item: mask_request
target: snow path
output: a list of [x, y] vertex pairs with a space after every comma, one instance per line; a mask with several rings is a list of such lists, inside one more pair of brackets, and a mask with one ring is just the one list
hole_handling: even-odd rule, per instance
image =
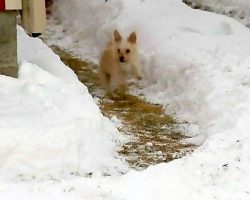
[[[171, 117], [165, 114], [165, 111], [161, 105], [148, 103], [143, 96], [134, 96], [127, 94], [115, 100], [110, 99], [108, 96], [104, 95], [105, 91], [100, 87], [96, 72], [97, 66], [90, 62], [83, 61], [77, 58], [56, 46], [52, 46], [53, 51], [60, 56], [61, 60], [75, 72], [81, 82], [88, 87], [89, 91], [96, 100], [104, 115], [108, 117], [112, 121], [117, 124], [119, 130], [130, 137], [131, 141], [122, 146], [121, 150], [119, 152], [121, 156], [123, 156], [132, 167], [138, 169], [143, 169], [149, 166], [163, 162], [168, 162], [186, 155], [187, 153], [191, 153], [195, 146], [187, 144], [183, 141], [185, 137], [181, 132], [181, 125], [176, 123], [176, 121]], [[130, 85], [130, 89], [134, 90], [139, 85], [135, 83]]]
[[[121, 176], [104, 177], [94, 173], [91, 178], [82, 178], [74, 177], [69, 180], [55, 180], [54, 187], [51, 182], [42, 188], [39, 182], [33, 186], [29, 183], [27, 187], [23, 186], [25, 183], [8, 186], [4, 185], [0, 187], [2, 194], [7, 191], [14, 194], [18, 191], [22, 199], [32, 199], [36, 196], [42, 199], [87, 199], [132, 200], [136, 199], [153, 200], [163, 200], [167, 199], [180, 200], [209, 200], [213, 199], [226, 200], [249, 200], [250, 192], [249, 183], [250, 165], [249, 112], [250, 99], [249, 90], [250, 86], [249, 55], [250, 50], [249, 29], [230, 18], [212, 13], [191, 9], [180, 1], [166, 0], [116, 0], [112, 1], [86, 0], [57, 0], [58, 18], [65, 23], [54, 28], [64, 33], [59, 43], [67, 49], [79, 50], [79, 55], [96, 58], [104, 38], [108, 39], [111, 30], [116, 27], [120, 30], [130, 32], [136, 28], [141, 42], [142, 57], [146, 70], [149, 75], [149, 83], [144, 87], [155, 101], [164, 103], [172, 113], [177, 114], [180, 119], [186, 120], [193, 119], [200, 134], [204, 140], [200, 140], [203, 144], [190, 155], [183, 158], [149, 167], [145, 170], [137, 172], [133, 170]], [[25, 197], [25, 192], [34, 196], [29, 198]], [[18, 198], [7, 198], [12, 200]]]

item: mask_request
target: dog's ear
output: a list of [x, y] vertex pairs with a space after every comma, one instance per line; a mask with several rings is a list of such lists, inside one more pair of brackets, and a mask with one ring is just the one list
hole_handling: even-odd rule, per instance
[[136, 32], [132, 32], [129, 36], [128, 38], [128, 42], [132, 43], [136, 43], [137, 37], [136, 36]]
[[116, 29], [114, 32], [114, 38], [115, 42], [119, 42], [123, 39], [122, 38], [120, 34]]

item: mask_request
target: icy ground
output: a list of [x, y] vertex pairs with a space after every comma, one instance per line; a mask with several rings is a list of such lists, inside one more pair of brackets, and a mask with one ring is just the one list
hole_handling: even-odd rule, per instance
[[[62, 23], [50, 28], [51, 42], [74, 52], [79, 56], [97, 61], [100, 49], [108, 39], [113, 29], [117, 28], [126, 34], [134, 30], [138, 32], [140, 51], [147, 79], [142, 83], [144, 93], [152, 100], [163, 104], [180, 120], [192, 122], [199, 133], [195, 140], [202, 145], [191, 155], [168, 163], [157, 164], [139, 172], [128, 169], [125, 163], [116, 158], [115, 149], [122, 139], [112, 123], [103, 117], [84, 86], [77, 81], [75, 75], [63, 65], [55, 55], [38, 40], [28, 38], [19, 30], [19, 49], [20, 73], [19, 80], [1, 76], [1, 120], [0, 125], [1, 169], [0, 194], [1, 200], [32, 199], [81, 199], [95, 200], [100, 199], [119, 200], [163, 200], [167, 199], [180, 200], [209, 200], [213, 199], [226, 200], [250, 200], [250, 135], [250, 104], [250, 31], [241, 24], [229, 18], [215, 14], [191, 9], [179, 0], [143, 0], [116, 0], [112, 1], [86, 0], [56, 0], [55, 5], [55, 15]], [[125, 172], [130, 171], [121, 176], [118, 172]]]

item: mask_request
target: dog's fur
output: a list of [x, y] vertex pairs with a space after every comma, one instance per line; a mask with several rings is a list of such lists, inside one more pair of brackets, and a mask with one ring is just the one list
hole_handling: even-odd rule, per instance
[[137, 47], [137, 37], [135, 32], [131, 33], [127, 39], [123, 39], [120, 33], [116, 29], [113, 34], [113, 41], [109, 42], [106, 48], [103, 52], [100, 59], [99, 77], [102, 85], [106, 88], [105, 89], [113, 95], [117, 88], [127, 88], [127, 78], [132, 75], [138, 79], [142, 79], [142, 69], [139, 58]]

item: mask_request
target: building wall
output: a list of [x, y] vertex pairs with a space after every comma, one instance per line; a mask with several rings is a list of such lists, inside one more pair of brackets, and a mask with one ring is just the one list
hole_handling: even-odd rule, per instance
[[16, 11], [7, 11], [3, 12], [0, 12], [0, 64], [0, 74], [16, 77], [18, 69], [17, 68], [17, 43], [16, 20]]

